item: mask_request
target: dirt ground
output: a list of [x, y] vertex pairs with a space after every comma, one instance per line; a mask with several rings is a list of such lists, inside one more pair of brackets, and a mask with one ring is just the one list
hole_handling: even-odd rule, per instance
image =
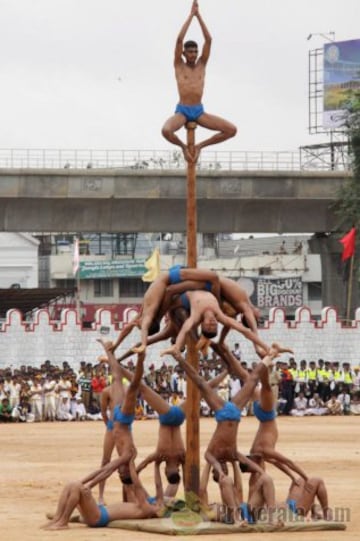
[[[92, 529], [80, 524], [71, 524], [69, 530], [53, 532], [44, 531], [39, 528], [45, 521], [45, 512], [54, 511], [59, 493], [67, 481], [79, 479], [99, 465], [104, 431], [102, 422], [88, 422], [21, 424], [9, 425], [1, 423], [0, 510], [1, 538], [7, 541], [46, 541], [50, 540], [83, 541], [99, 539], [129, 541], [130, 539], [155, 541], [159, 535], [113, 529]], [[299, 463], [311, 475], [322, 476], [326, 481], [331, 506], [340, 513], [340, 509], [349, 509], [350, 517], [346, 531], [301, 532], [285, 533], [249, 533], [251, 541], [283, 538], [295, 541], [306, 539], [318, 541], [358, 540], [360, 536], [360, 485], [359, 481], [360, 451], [360, 417], [291, 418], [280, 417], [278, 421], [280, 432], [279, 449]], [[139, 460], [154, 449], [157, 433], [157, 421], [136, 421], [134, 428], [134, 434]], [[253, 418], [244, 418], [241, 423], [239, 434], [239, 449], [247, 453], [258, 422]], [[274, 468], [269, 468], [277, 489], [277, 500], [282, 501], [286, 496], [288, 479]], [[214, 419], [201, 419], [201, 432], [202, 452], [214, 428]], [[117, 500], [119, 493], [119, 482], [114, 475], [107, 484], [106, 499], [109, 503]], [[143, 472], [142, 479], [152, 493], [151, 470]], [[225, 538], [223, 534], [202, 537], [211, 541]], [[213, 500], [218, 500], [217, 488], [213, 485], [210, 492]], [[226, 536], [229, 541], [238, 539], [239, 534], [231, 534]], [[189, 541], [200, 536], [186, 536]], [[171, 536], [162, 536], [165, 541]], [[175, 536], [180, 540], [185, 536]]]

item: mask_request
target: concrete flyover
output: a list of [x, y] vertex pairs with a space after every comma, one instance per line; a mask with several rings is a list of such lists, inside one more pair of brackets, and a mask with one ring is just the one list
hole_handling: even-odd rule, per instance
[[[186, 230], [186, 179], [184, 170], [168, 171], [117, 169], [0, 169], [0, 231], [20, 232], [155, 232], [164, 231], [181, 232]], [[336, 226], [336, 218], [332, 205], [336, 199], [337, 191], [348, 176], [346, 172], [262, 171], [199, 171], [197, 175], [198, 231], [206, 233], [229, 232], [321, 232], [333, 230]]]

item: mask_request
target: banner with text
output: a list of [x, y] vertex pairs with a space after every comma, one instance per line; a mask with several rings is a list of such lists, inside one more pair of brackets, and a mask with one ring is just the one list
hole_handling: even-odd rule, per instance
[[302, 306], [303, 302], [303, 285], [301, 277], [274, 278], [268, 277], [253, 279], [255, 286], [254, 294], [251, 297], [252, 302], [260, 309], [264, 308], [268, 309], [273, 307], [294, 308]]
[[146, 270], [145, 265], [145, 259], [139, 260], [104, 260], [80, 261], [80, 267], [79, 271], [80, 279], [91, 279], [125, 277], [141, 277]]

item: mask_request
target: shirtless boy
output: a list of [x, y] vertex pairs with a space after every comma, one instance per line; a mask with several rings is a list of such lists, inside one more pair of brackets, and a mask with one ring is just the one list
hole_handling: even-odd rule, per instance
[[165, 272], [161, 273], [159, 277], [151, 283], [144, 296], [141, 314], [120, 333], [118, 339], [109, 347], [113, 352], [135, 326], [141, 329], [141, 345], [134, 348], [134, 352], [139, 353], [145, 351], [149, 334], [153, 334], [158, 332], [160, 328], [160, 322], [169, 307], [171, 294], [169, 295], [169, 299], [165, 298], [168, 287], [186, 280], [205, 282], [209, 290], [211, 288], [215, 295], [219, 295], [219, 277], [215, 272], [206, 269], [190, 268], [175, 265]]
[[[219, 143], [235, 136], [237, 130], [233, 124], [219, 117], [205, 113], [201, 102], [204, 90], [206, 66], [209, 59], [212, 39], [208, 29], [200, 14], [197, 0], [194, 0], [190, 14], [183, 25], [177, 38], [175, 49], [174, 65], [179, 97], [179, 101], [174, 115], [167, 120], [162, 130], [162, 134], [167, 140], [181, 148], [187, 161], [196, 163], [202, 148], [214, 144]], [[195, 146], [194, 153], [192, 155], [186, 145], [175, 133], [189, 121], [195, 122], [205, 128], [219, 132], [207, 139], [206, 139]], [[193, 41], [183, 41], [193, 19], [197, 17], [204, 39], [204, 43], [201, 55], [198, 59], [198, 44]]]
[[[165, 473], [168, 483], [171, 485], [179, 484], [180, 481], [179, 468], [184, 466], [185, 460], [185, 448], [180, 428], [185, 419], [186, 405], [186, 401], [182, 402], [179, 406], [172, 406], [157, 393], [150, 388], [145, 383], [141, 382], [139, 388], [143, 398], [159, 415], [159, 422], [158, 443], [155, 451], [149, 455], [141, 462], [137, 468], [138, 473], [151, 463], [154, 462], [158, 465], [165, 461]], [[225, 370], [216, 377], [211, 380], [209, 384], [212, 388], [216, 388], [226, 375], [227, 371]], [[133, 374], [126, 369], [121, 367], [122, 372], [127, 379], [131, 380]]]
[[133, 460], [131, 460], [129, 466], [129, 470], [134, 488], [135, 498], [133, 502], [120, 502], [108, 506], [98, 505], [91, 492], [91, 488], [97, 484], [99, 478], [102, 478], [101, 470], [95, 471], [82, 481], [72, 482], [65, 486], [59, 498], [57, 509], [53, 518], [43, 528], [47, 530], [58, 530], [67, 528], [73, 511], [77, 508], [80, 512], [83, 522], [91, 527], [105, 527], [110, 521], [124, 519], [140, 519], [157, 517], [161, 515], [162, 503], [149, 503], [147, 499], [147, 494], [140, 481], [136, 473]]
[[181, 351], [185, 343], [186, 336], [190, 331], [194, 327], [201, 323], [202, 333], [206, 338], [214, 338], [217, 334], [218, 322], [227, 327], [237, 330], [250, 340], [267, 354], [269, 350], [268, 346], [261, 340], [259, 336], [239, 322], [223, 313], [217, 300], [212, 293], [205, 291], [189, 291], [181, 296], [183, 304], [187, 303], [187, 307], [190, 311], [190, 315], [181, 328], [175, 343], [169, 348], [163, 351], [160, 355], [171, 354], [176, 358]]

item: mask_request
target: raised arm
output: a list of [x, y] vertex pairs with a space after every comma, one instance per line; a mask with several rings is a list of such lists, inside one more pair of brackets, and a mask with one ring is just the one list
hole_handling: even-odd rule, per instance
[[195, 17], [197, 18], [204, 37], [204, 43], [202, 52], [201, 56], [199, 60], [203, 63], [206, 64], [209, 58], [211, 46], [212, 38], [208, 29], [199, 11], [199, 7], [197, 1], [195, 0], [194, 5], [195, 3]]
[[189, 15], [183, 25], [177, 37], [175, 48], [174, 65], [176, 65], [182, 62], [183, 42], [186, 34], [189, 28], [193, 18], [197, 10], [197, 3], [195, 0], [192, 5], [191, 11]]

